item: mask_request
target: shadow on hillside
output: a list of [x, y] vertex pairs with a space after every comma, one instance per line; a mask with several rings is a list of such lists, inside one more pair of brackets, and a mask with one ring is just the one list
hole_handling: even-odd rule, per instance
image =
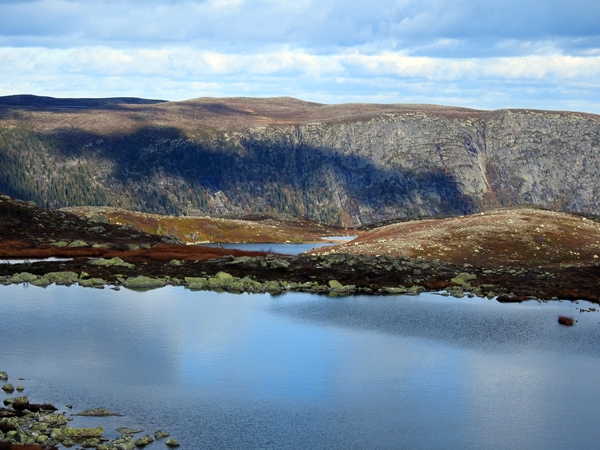
[[[334, 209], [348, 217], [362, 217], [362, 222], [379, 220], [389, 217], [391, 211], [411, 215], [445, 214], [452, 215], [470, 213], [476, 209], [475, 202], [461, 194], [453, 177], [441, 168], [419, 173], [391, 166], [385, 168], [374, 165], [371, 160], [355, 155], [346, 155], [328, 149], [287, 142], [243, 140], [241, 146], [224, 140], [208, 144], [191, 141], [178, 129], [166, 127], [148, 127], [124, 136], [107, 136], [64, 129], [52, 135], [50, 148], [60, 158], [83, 158], [97, 156], [112, 161], [115, 168], [111, 176], [122, 185], [140, 184], [149, 186], [146, 196], [168, 194], [169, 198], [176, 197], [182, 192], [201, 188], [211, 192], [222, 191], [231, 202], [244, 203], [256, 198], [262, 198], [277, 210], [324, 220], [326, 216], [316, 214], [319, 209]], [[169, 183], [158, 186], [155, 177], [183, 180], [185, 184]]]

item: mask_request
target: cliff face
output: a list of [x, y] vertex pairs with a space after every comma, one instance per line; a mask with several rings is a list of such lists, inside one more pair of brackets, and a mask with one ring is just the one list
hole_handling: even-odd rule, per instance
[[600, 213], [600, 116], [578, 113], [513, 110], [486, 112], [454, 108], [408, 105], [318, 105], [290, 99], [206, 99], [175, 103], [129, 104], [87, 105], [80, 111], [37, 105], [18, 106], [0, 102], [0, 191], [49, 206], [66, 206], [103, 204], [161, 213], [289, 212], [332, 223], [355, 225], [401, 216], [459, 215], [500, 206], [533, 204], [560, 210]]

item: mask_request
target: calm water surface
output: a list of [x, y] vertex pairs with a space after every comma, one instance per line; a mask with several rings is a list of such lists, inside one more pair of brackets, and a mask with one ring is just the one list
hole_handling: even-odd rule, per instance
[[[336, 245], [335, 243], [303, 243], [299, 244], [283, 243], [223, 243], [221, 248], [228, 249], [233, 249], [249, 251], [256, 251], [274, 253], [289, 255], [294, 255], [308, 251], [314, 248]], [[219, 245], [217, 244], [200, 244], [204, 246], [215, 248]]]
[[[395, 449], [400, 448], [531, 448], [536, 449], [597, 448], [600, 438], [600, 382], [600, 313], [581, 313], [575, 308], [591, 306], [585, 302], [506, 305], [487, 300], [447, 298], [435, 295], [331, 298], [298, 293], [281, 296], [194, 292], [172, 287], [145, 292], [102, 290], [51, 286], [46, 289], [22, 286], [0, 286], [0, 370], [8, 371], [12, 384], [23, 384], [31, 401], [49, 401], [62, 408], [72, 402], [74, 412], [102, 405], [125, 416], [116, 418], [78, 418], [74, 426], [108, 425], [109, 437], [117, 426], [141, 427], [151, 434], [157, 427], [170, 432], [182, 443], [182, 449], [225, 448]], [[580, 321], [573, 327], [561, 327], [556, 316], [567, 313]], [[161, 442], [146, 448], [165, 448]]]

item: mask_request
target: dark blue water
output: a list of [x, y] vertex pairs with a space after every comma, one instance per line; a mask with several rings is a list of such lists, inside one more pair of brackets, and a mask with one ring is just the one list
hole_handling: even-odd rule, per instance
[[[88, 418], [78, 423], [89, 425], [108, 424], [109, 437], [117, 426], [141, 427], [150, 433], [159, 428], [172, 433], [186, 449], [211, 448], [309, 448], [313, 449], [416, 448], [531, 448], [535, 449], [596, 448], [600, 438], [597, 420], [600, 415], [600, 313], [578, 313], [586, 304], [563, 303], [504, 305], [488, 300], [447, 298], [430, 294], [417, 297], [360, 297], [330, 298], [297, 293], [281, 296], [216, 293], [169, 287], [145, 292], [56, 287], [0, 286], [0, 370], [8, 371], [12, 384], [23, 384], [32, 401], [49, 401], [62, 408], [72, 402], [74, 412], [102, 405], [125, 416], [114, 418]], [[561, 327], [556, 316], [566, 313], [580, 320], [574, 327]], [[158, 443], [146, 448], [165, 448]]]

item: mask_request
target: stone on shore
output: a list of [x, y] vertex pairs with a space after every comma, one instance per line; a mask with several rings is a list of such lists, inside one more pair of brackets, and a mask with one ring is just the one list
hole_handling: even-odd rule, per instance
[[124, 287], [131, 289], [149, 289], [163, 287], [166, 285], [166, 281], [161, 278], [152, 278], [142, 275], [138, 275], [140, 276], [131, 277], [123, 280], [122, 283]]
[[122, 260], [121, 258], [117, 257], [112, 257], [114, 258], [106, 259], [100, 259], [92, 260], [92, 261], [88, 263], [92, 265], [105, 266], [117, 266], [130, 268], [134, 268], [135, 266], [134, 264], [128, 263]]

